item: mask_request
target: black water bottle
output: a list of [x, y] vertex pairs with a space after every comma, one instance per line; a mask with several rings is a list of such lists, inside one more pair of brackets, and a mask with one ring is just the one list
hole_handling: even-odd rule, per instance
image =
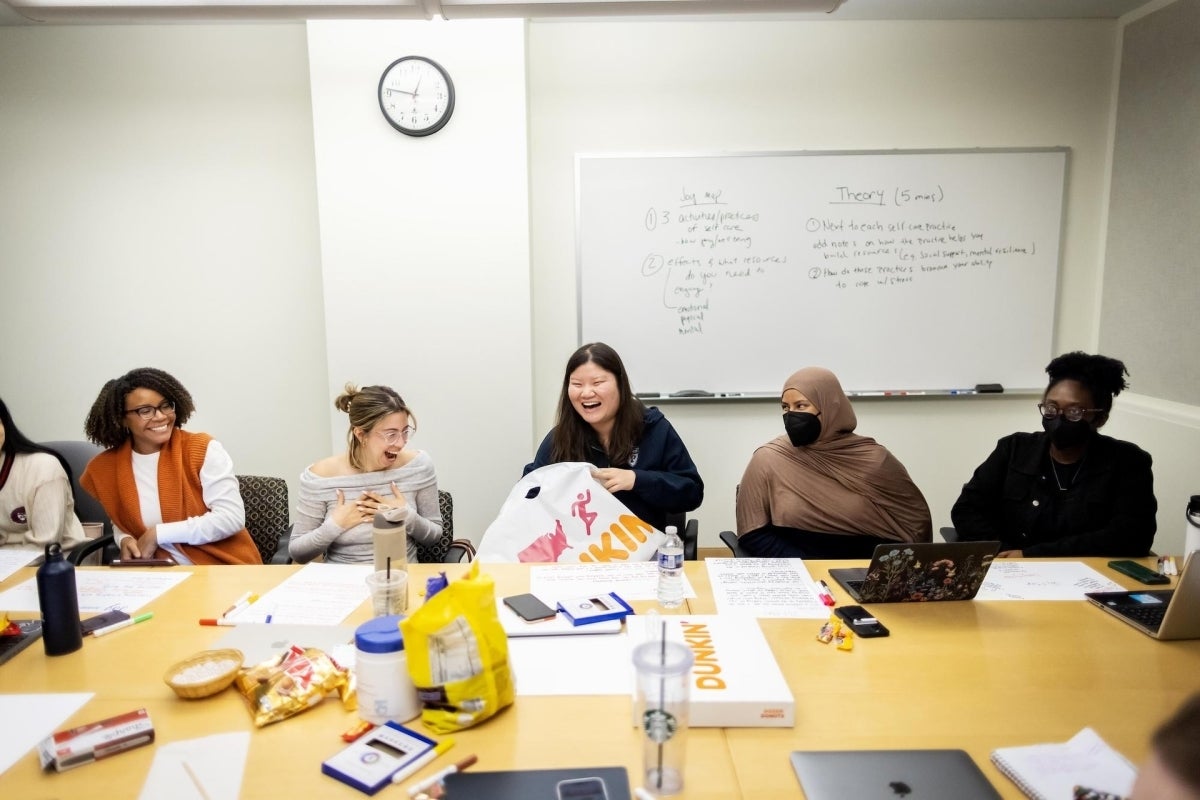
[[42, 614], [42, 637], [45, 653], [50, 656], [63, 655], [80, 649], [82, 641], [74, 565], [63, 557], [60, 543], [53, 543], [46, 546], [44, 563], [37, 569], [36, 578], [40, 609]]

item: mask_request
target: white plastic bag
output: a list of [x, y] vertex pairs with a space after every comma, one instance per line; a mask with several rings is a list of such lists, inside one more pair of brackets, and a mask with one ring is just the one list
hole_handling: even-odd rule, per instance
[[514, 486], [496, 518], [483, 535], [476, 559], [487, 562], [520, 562], [601, 563], [652, 560], [664, 535], [633, 514], [592, 477], [593, 465], [579, 462], [561, 462], [531, 471]]

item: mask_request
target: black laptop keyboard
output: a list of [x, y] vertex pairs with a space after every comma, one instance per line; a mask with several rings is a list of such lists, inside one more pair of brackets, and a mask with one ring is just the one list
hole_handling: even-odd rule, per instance
[[864, 580], [846, 580], [845, 584], [849, 591], [857, 595], [861, 595], [862, 588], [866, 581]]
[[1160, 626], [1167, 609], [1167, 604], [1158, 604], [1156, 605], [1134, 606], [1123, 606], [1119, 609], [1121, 614], [1156, 632]]

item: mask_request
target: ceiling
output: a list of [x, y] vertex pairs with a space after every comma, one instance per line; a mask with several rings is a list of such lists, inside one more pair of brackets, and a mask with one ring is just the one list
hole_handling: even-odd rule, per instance
[[24, 25], [147, 22], [182, 22], [295, 21], [320, 18], [428, 19], [439, 14], [449, 19], [517, 17], [540, 18], [706, 16], [714, 14], [746, 16], [751, 15], [821, 20], [1090, 19], [1113, 19], [1146, 4], [1150, 0], [0, 0], [0, 26]]

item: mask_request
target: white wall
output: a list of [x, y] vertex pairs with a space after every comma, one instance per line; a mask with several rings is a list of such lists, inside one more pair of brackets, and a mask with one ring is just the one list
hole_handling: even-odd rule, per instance
[[[430, 451], [435, 461], [440, 486], [455, 495], [455, 534], [478, 539], [520, 473], [532, 437], [528, 219], [523, 22], [507, 21], [443, 23], [385, 22], [309, 22], [309, 41], [318, 186], [329, 400], [326, 404], [334, 451], [344, 449], [348, 418], [332, 408], [332, 398], [347, 382], [387, 384], [398, 390], [417, 415], [419, 430], [411, 445]], [[433, 136], [412, 138], [395, 131], [382, 117], [375, 94], [381, 73], [395, 58], [413, 53], [428, 56], [448, 70], [456, 89], [456, 106], [448, 125]]]
[[156, 366], [175, 374], [193, 394], [198, 410], [188, 428], [212, 433], [228, 447], [238, 472], [284, 476], [293, 482], [303, 465], [327, 448], [326, 341], [319, 262], [313, 143], [303, 25], [0, 27], [0, 339], [0, 391], [24, 432], [36, 439], [83, 439], [83, 421], [103, 382], [137, 366]]
[[[1094, 348], [1117, 26], [1112, 22], [609, 22], [438, 24], [369, 24], [293, 25], [205, 25], [0, 28], [0, 313], [4, 319], [0, 391], [27, 432], [40, 439], [81, 437], [82, 420], [104, 379], [147, 363], [176, 372], [198, 397], [195, 429], [211, 431], [229, 446], [239, 470], [294, 478], [305, 465], [341, 444], [346, 420], [331, 410], [332, 395], [344, 380], [392, 382], [419, 411], [419, 445], [434, 453], [442, 483], [457, 495], [459, 533], [478, 537], [552, 419], [563, 363], [575, 346], [573, 158], [576, 151], [638, 151], [1069, 146], [1071, 150], [1057, 349]], [[1031, 397], [859, 401], [860, 431], [883, 441], [904, 461], [929, 498], [937, 525], [945, 524], [960, 485], [1001, 434], [1038, 427]], [[699, 512], [705, 546], [733, 522], [732, 493], [752, 449], [781, 429], [776, 406], [769, 402], [665, 407], [699, 462], [710, 498]], [[1178, 548], [1180, 507], [1200, 470], [1200, 408], [1121, 396], [1108, 431], [1141, 443], [1155, 457], [1163, 552]], [[410, 48], [451, 63], [461, 102], [449, 127], [425, 143], [409, 142], [386, 126], [375, 105], [375, 85], [387, 61]], [[796, 336], [829, 335], [796, 323]], [[799, 365], [780, 364], [779, 381]]]
[[[540, 430], [551, 425], [564, 362], [576, 344], [573, 195], [573, 158], [576, 152], [652, 152], [1070, 146], [1056, 349], [1093, 349], [1100, 274], [1099, 265], [1117, 27], [1115, 21], [961, 22], [795, 22], [774, 20], [726, 22], [680, 21], [535, 23], [530, 25], [530, 120], [533, 253], [535, 402]], [[1039, 428], [1034, 398], [978, 397], [858, 401], [859, 432], [879, 439], [901, 459], [929, 499], [935, 526], [950, 525], [949, 510], [965, 480], [1003, 434]], [[733, 527], [733, 490], [754, 447], [783, 430], [777, 402], [662, 405], [695, 457], [706, 484], [706, 500], [699, 511], [702, 545], [718, 547], [717, 532]], [[1159, 471], [1195, 475], [1196, 432], [1185, 427], [1153, 451]], [[1175, 485], [1159, 499], [1173, 521], [1184, 491]], [[847, 331], [812, 330], [796, 319], [796, 338], [845, 335]], [[803, 363], [778, 364], [779, 383]], [[948, 316], [946, 333], [969, 321]]]

